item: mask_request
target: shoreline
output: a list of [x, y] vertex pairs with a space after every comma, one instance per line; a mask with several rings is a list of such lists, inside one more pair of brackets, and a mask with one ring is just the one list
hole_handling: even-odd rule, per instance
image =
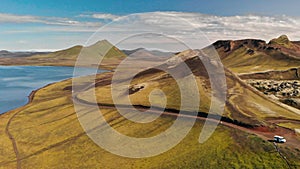
[[[33, 100], [36, 93], [40, 90], [54, 84], [68, 80], [73, 78], [73, 75], [72, 77], [64, 79], [50, 83], [38, 88], [31, 91], [27, 97], [27, 102], [22, 105], [12, 109], [4, 112], [0, 114], [0, 118], [3, 115], [20, 108], [25, 106], [31, 103], [32, 103]], [[0, 65], [1, 68], [1, 66], [6, 67], [20, 66], [29, 67], [71, 67], [75, 68], [76, 67], [83, 68], [87, 68], [96, 69], [96, 67], [87, 67], [77, 66], [73, 66], [65, 65], [67, 66], [57, 65]], [[111, 69], [103, 67], [100, 69], [108, 71], [112, 71], [113, 70], [111, 67]], [[99, 71], [99, 68], [98, 69]]]
[[75, 67], [85, 68], [102, 69], [111, 71], [113, 70], [118, 66], [113, 64], [111, 65], [107, 64], [101, 65], [76, 65], [76, 63], [68, 64], [38, 64], [39, 63], [35, 64], [4, 64], [6, 63], [2, 64], [0, 60], [0, 66], [36, 66], [45, 67], [49, 66], [50, 67], [72, 67], [76, 68]]
[[71, 79], [69, 78], [67, 79], [66, 79], [59, 81], [51, 83], [48, 84], [36, 89], [31, 91], [29, 95], [27, 97], [28, 100], [27, 101], [25, 104], [20, 106], [16, 108], [14, 108], [10, 110], [4, 112], [0, 114], [0, 117], [3, 115], [10, 113], [10, 112], [23, 107], [33, 102], [35, 94], [40, 90], [56, 83], [62, 82], [66, 80], [67, 80]]
[[[38, 88], [31, 91], [30, 92], [28, 96], [27, 97], [27, 102], [22, 105], [12, 109], [4, 112], [0, 114], [0, 118], [3, 115], [20, 108], [25, 106], [31, 103], [32, 103], [33, 99], [34, 99], [34, 95], [40, 90], [44, 88], [54, 84], [57, 83], [67, 80], [68, 80], [73, 77], [71, 77], [69, 78], [57, 81], [50, 83]], [[71, 66], [48, 66], [51, 67], [73, 67]], [[1, 66], [22, 66], [20, 65], [0, 65]], [[36, 66], [34, 65], [22, 65], [25, 66]], [[46, 66], [39, 66], [42, 67], [48, 67]]]

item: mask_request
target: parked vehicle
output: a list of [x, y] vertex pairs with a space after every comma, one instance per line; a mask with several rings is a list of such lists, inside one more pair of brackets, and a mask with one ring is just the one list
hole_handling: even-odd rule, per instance
[[274, 137], [274, 141], [278, 143], [285, 143], [286, 141], [286, 139], [285, 138], [281, 136], [275, 135]]

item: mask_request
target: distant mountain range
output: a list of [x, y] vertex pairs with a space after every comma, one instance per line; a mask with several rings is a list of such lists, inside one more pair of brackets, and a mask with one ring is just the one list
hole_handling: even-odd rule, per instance
[[138, 49], [128, 50], [122, 50], [127, 56], [140, 57], [150, 57], [148, 56], [152, 57], [154, 56], [163, 57], [170, 57], [174, 55], [174, 53], [172, 52], [164, 52], [157, 50], [148, 50], [144, 48], [136, 48]]
[[[254, 73], [271, 70], [285, 70], [296, 67], [300, 64], [300, 42], [294, 41], [290, 41], [286, 35], [283, 35], [268, 42], [257, 39], [229, 40], [220, 40], [212, 44], [217, 51], [224, 65], [235, 73], [244, 74]], [[75, 46], [67, 49], [54, 52], [18, 52], [0, 51], [0, 64], [5, 65], [12, 65], [10, 64], [19, 65], [50, 65], [73, 66], [79, 54], [83, 55], [84, 54], [86, 59], [99, 56], [99, 51], [109, 47], [111, 49], [106, 53], [105, 58], [106, 61], [114, 59], [121, 60], [127, 56], [129, 56], [141, 59], [148, 60], [152, 57], [160, 58], [163, 60], [173, 56], [175, 54], [171, 52], [165, 52], [154, 50], [148, 50], [143, 48], [139, 48], [132, 50], [120, 50], [105, 39], [87, 47], [79, 46]]]
[[[74, 51], [74, 53], [79, 53], [78, 50], [79, 48], [80, 50], [84, 47], [80, 45], [63, 50], [61, 50], [53, 52], [14, 52], [5, 50], [1, 50], [0, 53], [0, 57], [28, 57], [36, 55], [40, 55], [55, 54], [55, 56], [59, 57], [68, 54], [72, 55], [73, 52], [71, 51]], [[153, 56], [166, 57], [170, 57], [174, 55], [174, 53], [172, 52], [164, 52], [157, 50], [148, 50], [144, 48], [136, 48], [138, 49], [128, 50], [124, 49], [119, 51], [122, 52], [128, 56], [141, 57]], [[102, 40], [104, 41], [100, 41], [93, 45], [91, 46], [103, 46], [105, 42], [106, 43], [109, 45], [112, 45], [106, 40]]]
[[0, 53], [0, 57], [27, 57], [39, 54], [47, 54], [51, 52], [13, 52], [5, 50], [1, 50]]
[[[98, 61], [94, 60], [95, 58], [99, 58], [100, 56], [104, 56], [102, 63], [102, 67], [106, 67], [108, 69], [112, 69], [105, 66], [107, 65], [114, 66], [119, 64], [121, 60], [128, 56], [137, 59], [150, 60], [154, 57], [160, 61], [165, 60], [175, 54], [171, 52], [163, 52], [156, 50], [148, 50], [143, 48], [139, 48], [132, 50], [121, 50], [114, 46], [106, 40], [102, 40], [90, 46], [84, 47], [79, 45], [66, 49], [53, 52], [17, 52], [1, 51], [0, 56], [0, 65], [39, 65], [62, 66], [74, 66], [79, 55], [85, 59], [80, 61], [81, 66], [96, 66]], [[86, 65], [92, 63], [92, 65]]]

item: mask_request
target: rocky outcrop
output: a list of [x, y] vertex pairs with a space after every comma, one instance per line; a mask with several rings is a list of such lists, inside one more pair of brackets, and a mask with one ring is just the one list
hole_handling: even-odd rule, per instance
[[297, 80], [291, 81], [285, 81], [267, 80], [247, 80], [247, 83], [251, 85], [260, 91], [267, 95], [273, 95], [277, 97], [278, 98], [284, 99], [285, 98], [300, 98], [300, 81], [295, 81]]
[[[245, 55], [252, 55], [256, 52], [257, 52], [264, 55], [268, 55], [280, 59], [284, 58], [285, 59], [295, 59], [300, 60], [300, 43], [291, 41], [290, 42], [289, 38], [285, 35], [280, 36], [280, 37], [273, 39], [268, 43], [265, 41], [257, 39], [253, 39], [235, 40], [236, 41], [230, 40], [221, 40], [214, 43], [213, 44], [217, 51], [218, 51], [221, 58], [226, 58], [227, 56], [241, 48], [243, 48], [247, 51]], [[242, 57], [243, 53], [241, 53], [238, 57]]]
[[288, 70], [282, 71], [271, 71], [255, 73], [250, 74], [246, 74], [240, 75], [240, 78], [245, 79], [254, 79], [275, 80], [300, 80], [300, 68], [293, 68]]
[[265, 41], [256, 39], [247, 39], [243, 40], [238, 40], [234, 41], [230, 40], [221, 40], [214, 43], [213, 44], [213, 45], [219, 53], [222, 59], [234, 51], [238, 49], [243, 47], [249, 49], [249, 54], [253, 54], [256, 51], [262, 49], [266, 49], [267, 44]]

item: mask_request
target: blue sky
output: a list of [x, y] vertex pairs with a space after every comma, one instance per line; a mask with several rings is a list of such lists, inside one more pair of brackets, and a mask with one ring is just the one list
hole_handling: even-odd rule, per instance
[[[300, 2], [295, 0], [288, 1], [276, 0], [271, 1], [263, 0], [253, 0], [249, 1], [235, 0], [212, 0], [208, 1], [200, 0], [174, 0], [170, 1], [164, 0], [127, 0], [92, 0], [88, 1], [78, 0], [62, 0], [58, 1], [48, 0], [1, 0], [0, 11], [0, 49], [15, 50], [53, 50], [65, 48], [78, 44], [82, 44], [100, 27], [118, 17], [134, 13], [151, 12], [161, 11], [162, 12], [173, 11], [177, 12], [174, 15], [193, 20], [194, 25], [201, 25], [204, 21], [209, 27], [208, 33], [206, 28], [200, 27], [209, 35], [211, 35], [210, 39], [213, 41], [219, 38], [231, 38], [235, 39], [239, 38], [255, 36], [257, 34], [246, 33], [250, 31], [243, 27], [250, 27], [255, 28], [255, 22], [260, 22], [263, 29], [269, 26], [276, 28], [273, 32], [263, 32], [259, 35], [266, 39], [283, 33], [287, 34], [291, 33], [291, 38], [298, 39], [296, 33], [298, 25], [300, 13], [298, 9]], [[215, 30], [211, 25], [215, 25], [219, 29], [221, 24], [224, 26], [224, 30], [214, 34]], [[207, 14], [210, 16], [216, 16], [216, 21], [211, 17], [207, 17], [199, 14]], [[233, 35], [239, 30], [240, 35]], [[235, 23], [240, 28], [234, 28]], [[242, 16], [240, 19], [235, 16]], [[193, 19], [198, 17], [203, 19]], [[227, 37], [226, 33], [231, 35]]]
[[106, 0], [62, 0], [58, 1], [48, 0], [1, 0], [1, 12], [19, 14], [29, 14], [43, 16], [68, 16], [70, 17], [80, 13], [89, 12], [94, 12], [109, 13], [121, 15], [133, 13], [160, 11], [196, 12], [208, 14], [221, 15], [241, 15], [245, 14], [282, 15], [282, 14], [295, 16], [299, 16], [299, 8], [300, 2], [296, 0], [285, 1], [279, 0], [274, 0], [270, 1], [266, 0], [213, 0], [206, 1], [206, 0], [150, 0]]

